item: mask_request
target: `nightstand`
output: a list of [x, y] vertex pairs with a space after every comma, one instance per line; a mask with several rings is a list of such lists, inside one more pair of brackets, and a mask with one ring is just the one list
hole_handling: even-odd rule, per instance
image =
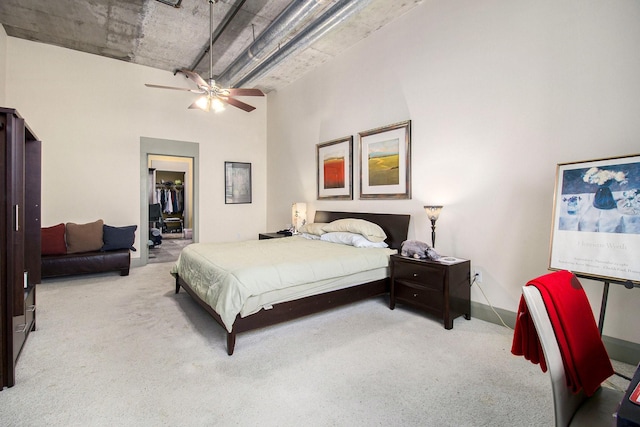
[[445, 329], [452, 329], [454, 319], [462, 315], [468, 320], [470, 319], [470, 260], [460, 260], [451, 264], [428, 260], [422, 260], [405, 257], [398, 255], [391, 255], [390, 260], [391, 272], [390, 309], [394, 310], [396, 302], [400, 302], [437, 316], [443, 319]]
[[269, 233], [259, 233], [259, 240], [271, 239], [276, 238], [288, 237], [288, 235], [276, 233], [277, 232], [271, 232]]

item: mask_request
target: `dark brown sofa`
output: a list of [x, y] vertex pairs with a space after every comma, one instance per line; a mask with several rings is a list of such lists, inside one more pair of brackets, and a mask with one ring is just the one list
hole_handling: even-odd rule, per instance
[[113, 271], [118, 271], [121, 276], [128, 276], [130, 268], [130, 253], [129, 249], [118, 249], [120, 250], [86, 252], [57, 255], [42, 255], [41, 270], [42, 278], [48, 278], [80, 274], [97, 273]]
[[71, 223], [61, 224], [50, 227], [41, 228], [41, 272], [42, 278], [48, 278], [72, 275], [98, 273], [117, 271], [122, 276], [128, 275], [130, 268], [130, 250], [135, 250], [134, 245], [136, 225], [121, 227], [106, 226], [101, 219], [90, 223], [80, 224]]

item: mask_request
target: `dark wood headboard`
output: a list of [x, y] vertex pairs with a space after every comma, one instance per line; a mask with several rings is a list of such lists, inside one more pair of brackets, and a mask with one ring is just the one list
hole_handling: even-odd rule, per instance
[[378, 225], [383, 229], [387, 236], [386, 243], [392, 248], [400, 250], [402, 242], [407, 239], [408, 228], [410, 219], [410, 215], [406, 214], [388, 214], [374, 213], [352, 212], [316, 211], [315, 215], [314, 222], [319, 223], [327, 223], [339, 219], [353, 218], [366, 220], [374, 223]]

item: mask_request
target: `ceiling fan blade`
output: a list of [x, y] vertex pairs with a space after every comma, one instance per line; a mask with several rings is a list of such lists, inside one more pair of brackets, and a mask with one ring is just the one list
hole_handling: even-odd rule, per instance
[[248, 88], [229, 88], [231, 89], [227, 89], [227, 90], [231, 96], [264, 96], [264, 94], [260, 89]]
[[145, 86], [153, 88], [169, 89], [174, 90], [187, 91], [195, 93], [204, 93], [204, 91], [200, 90], [184, 88], [173, 87], [160, 85], [149, 84], [145, 84]]
[[185, 69], [180, 69], [179, 71], [186, 75], [189, 78], [195, 82], [198, 86], [198, 87], [202, 87], [203, 86], [207, 88], [210, 88], [209, 84], [198, 74], [192, 71]]
[[236, 107], [248, 112], [255, 110], [255, 107], [252, 106], [236, 99], [231, 97], [224, 97], [223, 100], [229, 104]]

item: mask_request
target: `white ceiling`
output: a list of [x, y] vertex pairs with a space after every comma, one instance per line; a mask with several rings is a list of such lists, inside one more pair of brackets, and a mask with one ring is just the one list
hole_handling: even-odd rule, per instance
[[[235, 86], [257, 87], [267, 92], [281, 88], [343, 51], [394, 19], [420, 4], [422, 0], [217, 0], [213, 7], [214, 12], [212, 70], [215, 78], [221, 78], [222, 84]], [[209, 0], [1, 0], [0, 5], [0, 22], [9, 36], [50, 44], [174, 72], [182, 68], [194, 70], [206, 79], [209, 75]], [[280, 30], [261, 51], [251, 50], [255, 54], [240, 73], [231, 74], [224, 71], [239, 57], [249, 57], [243, 52], [275, 21], [274, 27]], [[308, 12], [296, 24], [278, 25], [277, 17], [290, 6]], [[325, 13], [333, 15], [335, 26], [324, 32], [327, 27], [318, 25]], [[307, 43], [299, 43], [296, 38], [307, 37], [322, 31], [323, 35]], [[334, 15], [337, 9], [348, 15]]]

